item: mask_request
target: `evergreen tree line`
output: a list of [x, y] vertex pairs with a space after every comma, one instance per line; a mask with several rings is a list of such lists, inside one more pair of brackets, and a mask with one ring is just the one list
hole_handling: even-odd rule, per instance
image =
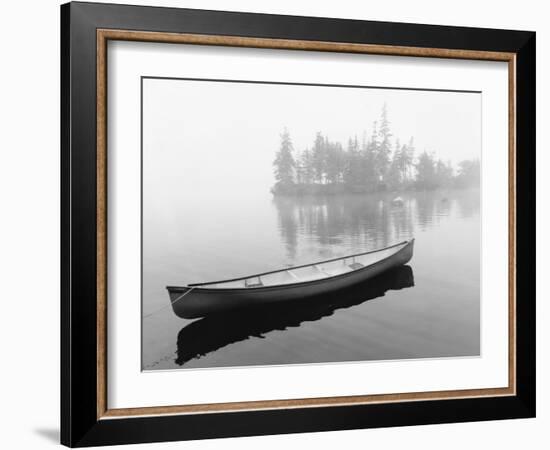
[[360, 143], [356, 137], [348, 139], [346, 148], [339, 142], [334, 142], [318, 131], [311, 147], [295, 153], [289, 132], [285, 129], [281, 136], [281, 144], [273, 163], [276, 182], [272, 189], [274, 194], [284, 194], [394, 191], [415, 189], [420, 190], [430, 190], [441, 188], [478, 186], [480, 178], [480, 164], [478, 159], [466, 160], [459, 163], [456, 173], [451, 164], [435, 158], [434, 154], [424, 151], [417, 155], [412, 136], [407, 144], [402, 144], [398, 138], [394, 139], [390, 127], [386, 105], [384, 104], [379, 121], [373, 122], [372, 133], [368, 139], [364, 136]]

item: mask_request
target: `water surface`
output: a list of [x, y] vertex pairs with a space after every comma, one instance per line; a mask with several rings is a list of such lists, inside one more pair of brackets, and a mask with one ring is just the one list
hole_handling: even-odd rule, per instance
[[[274, 197], [267, 193], [249, 192], [239, 196], [215, 195], [194, 202], [187, 191], [176, 195], [171, 206], [146, 204], [143, 225], [143, 313], [143, 366], [144, 370], [399, 359], [468, 356], [480, 355], [480, 237], [479, 190], [450, 190], [446, 191], [401, 193], [403, 206], [392, 206], [391, 200], [396, 194], [340, 195], [325, 197]], [[303, 305], [281, 308], [264, 315], [230, 314], [220, 318], [181, 320], [171, 310], [165, 286], [233, 278], [384, 247], [411, 237], [416, 239], [413, 259], [405, 267], [335, 297], [322, 299], [314, 308]]]

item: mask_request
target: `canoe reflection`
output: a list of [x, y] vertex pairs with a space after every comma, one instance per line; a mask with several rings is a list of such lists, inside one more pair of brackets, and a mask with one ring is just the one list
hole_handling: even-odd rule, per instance
[[414, 286], [414, 280], [412, 268], [406, 265], [395, 268], [365, 282], [334, 294], [319, 297], [290, 305], [266, 307], [259, 308], [255, 310], [237, 311], [216, 316], [211, 316], [192, 322], [181, 329], [177, 338], [177, 358], [175, 362], [181, 366], [189, 361], [220, 349], [230, 344], [246, 340], [252, 337], [260, 337], [264, 334], [276, 330], [284, 330], [290, 327], [298, 327], [304, 322], [316, 321], [333, 314], [335, 310], [348, 308], [358, 305], [368, 300], [384, 296], [388, 290], [398, 290]]

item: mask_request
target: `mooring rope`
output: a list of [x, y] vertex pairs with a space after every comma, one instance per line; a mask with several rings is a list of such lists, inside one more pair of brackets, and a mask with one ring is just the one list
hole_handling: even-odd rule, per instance
[[148, 318], [167, 308], [177, 302], [188, 294], [192, 291], [193, 291], [194, 287], [190, 287], [188, 291], [185, 292], [173, 301], [172, 301], [168, 304], [150, 313], [142, 316], [143, 319]]

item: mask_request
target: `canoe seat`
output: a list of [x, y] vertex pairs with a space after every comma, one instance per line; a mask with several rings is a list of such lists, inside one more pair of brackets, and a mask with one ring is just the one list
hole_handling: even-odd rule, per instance
[[245, 285], [247, 288], [250, 287], [262, 287], [263, 285], [262, 281], [261, 281], [260, 277], [257, 277], [255, 278], [246, 279], [245, 281]]
[[351, 264], [349, 264], [349, 267], [353, 270], [357, 270], [365, 266], [361, 263], [355, 262]]

